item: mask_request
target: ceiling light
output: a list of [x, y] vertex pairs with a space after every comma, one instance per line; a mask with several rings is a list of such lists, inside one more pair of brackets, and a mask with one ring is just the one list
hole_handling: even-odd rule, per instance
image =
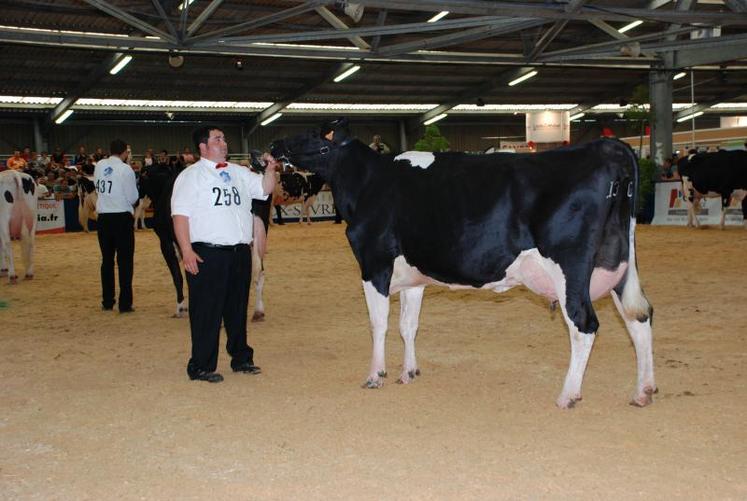
[[179, 4], [178, 9], [180, 11], [181, 11], [186, 7], [192, 4], [195, 0], [184, 0]]
[[261, 122], [260, 126], [265, 126], [278, 119], [282, 116], [282, 113], [276, 113], [273, 115]]
[[704, 114], [704, 112], [703, 111], [699, 111], [682, 117], [678, 119], [677, 120], [678, 123], [686, 121], [690, 119], [693, 119], [700, 116]]
[[619, 33], [624, 33], [642, 24], [644, 22], [640, 20], [636, 20], [624, 26], [619, 29], [618, 30]]
[[60, 124], [64, 122], [69, 116], [73, 114], [73, 110], [72, 109], [68, 109], [54, 120], [56, 124]]
[[581, 112], [582, 113], [578, 113], [569, 117], [569, 120], [573, 121], [574, 120], [580, 119], [581, 117], [585, 116], [585, 113]]
[[177, 69], [183, 66], [184, 62], [184, 58], [182, 55], [175, 53], [171, 53], [168, 57], [168, 63], [171, 68]]
[[449, 14], [449, 11], [442, 11], [437, 14], [427, 21], [429, 23], [434, 23], [445, 17]]
[[354, 65], [346, 70], [335, 77], [333, 81], [336, 83], [338, 83], [347, 78], [362, 68], [361, 67], [360, 65]]
[[539, 71], [533, 70], [515, 79], [508, 83], [508, 86], [514, 86], [537, 75]]
[[439, 115], [438, 115], [423, 122], [423, 125], [429, 125], [441, 120], [447, 117], [447, 113], [443, 113]]
[[358, 23], [361, 19], [363, 15], [364, 11], [364, 5], [357, 3], [348, 3], [344, 6], [343, 10], [346, 15], [351, 18], [354, 23]]
[[686, 72], [680, 72], [676, 74], [675, 74], [673, 78], [673, 80], [677, 80], [686, 76]]
[[111, 75], [115, 75], [123, 69], [133, 58], [132, 56], [128, 55], [126, 55], [118, 61], [116, 65], [111, 68], [109, 72]]

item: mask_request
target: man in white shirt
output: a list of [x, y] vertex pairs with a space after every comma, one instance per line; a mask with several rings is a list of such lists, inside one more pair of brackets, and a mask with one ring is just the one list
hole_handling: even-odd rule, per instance
[[134, 251], [134, 229], [133, 206], [138, 200], [138, 193], [135, 176], [131, 167], [126, 163], [129, 153], [127, 146], [122, 140], [117, 139], [111, 142], [109, 157], [98, 162], [94, 171], [94, 181], [97, 193], [96, 210], [98, 214], [97, 227], [98, 240], [102, 255], [101, 273], [102, 293], [102, 309], [111, 311], [115, 303], [114, 259], [116, 254], [119, 279], [119, 291], [118, 306], [120, 313], [132, 312], [132, 286]]
[[268, 156], [268, 165], [264, 175], [257, 174], [236, 164], [226, 162], [228, 146], [223, 131], [217, 127], [206, 126], [194, 131], [193, 141], [202, 158], [185, 169], [178, 177], [174, 185], [171, 204], [175, 235], [183, 257], [189, 293], [189, 311], [192, 346], [187, 372], [190, 379], [216, 383], [223, 380], [223, 376], [216, 372], [219, 347], [219, 333], [222, 321], [225, 327], [227, 336], [227, 350], [231, 358], [231, 366], [234, 372], [258, 374], [261, 370], [254, 365], [253, 350], [247, 343], [247, 313], [251, 275], [251, 245], [253, 232], [252, 199], [266, 199], [274, 190], [276, 161]]

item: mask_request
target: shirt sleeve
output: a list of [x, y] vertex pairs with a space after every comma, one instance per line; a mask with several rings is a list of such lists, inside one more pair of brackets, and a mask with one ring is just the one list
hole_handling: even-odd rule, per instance
[[171, 200], [171, 211], [172, 215], [180, 215], [190, 217], [192, 206], [192, 202], [194, 198], [191, 188], [187, 179], [187, 169], [178, 175], [174, 185]]
[[265, 195], [263, 185], [263, 176], [261, 175], [247, 170], [246, 183], [249, 197], [254, 199], [265, 200], [271, 195]]

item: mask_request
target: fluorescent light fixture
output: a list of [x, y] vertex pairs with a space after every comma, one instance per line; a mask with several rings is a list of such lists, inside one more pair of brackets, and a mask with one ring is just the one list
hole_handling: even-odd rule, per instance
[[347, 78], [362, 68], [361, 67], [360, 65], [354, 65], [346, 70], [342, 73], [335, 77], [333, 81], [336, 83], [338, 83]]
[[514, 86], [531, 78], [537, 75], [539, 71], [533, 70], [515, 79], [508, 83], [508, 86]]
[[273, 115], [261, 122], [260, 126], [265, 126], [278, 119], [282, 116], [282, 113], [276, 113]]
[[619, 29], [618, 30], [619, 33], [624, 33], [642, 24], [644, 22], [640, 20], [636, 20], [624, 26]]
[[438, 115], [423, 122], [423, 125], [429, 125], [441, 120], [447, 117], [447, 113], [443, 113], [439, 115]]
[[677, 120], [678, 123], [693, 119], [700, 116], [704, 114], [704, 112], [703, 111], [699, 111], [682, 117], [678, 119]]
[[574, 120], [580, 119], [581, 117], [585, 116], [585, 113], [581, 112], [573, 115], [569, 117], [569, 120], [573, 121]]
[[449, 11], [442, 11], [437, 14], [427, 21], [429, 23], [434, 23], [445, 17], [449, 14]]
[[132, 56], [128, 55], [127, 55], [120, 59], [119, 62], [108, 72], [112, 75], [115, 75], [123, 69], [133, 58]]
[[677, 80], [686, 76], [686, 72], [680, 72], [676, 74], [675, 74], [673, 78], [673, 80]]
[[69, 116], [73, 114], [73, 110], [72, 109], [68, 109], [58, 117], [54, 120], [56, 124], [60, 124], [64, 122]]
[[181, 1], [178, 7], [178, 10], [181, 11], [187, 6], [191, 5], [195, 0], [185, 0]]

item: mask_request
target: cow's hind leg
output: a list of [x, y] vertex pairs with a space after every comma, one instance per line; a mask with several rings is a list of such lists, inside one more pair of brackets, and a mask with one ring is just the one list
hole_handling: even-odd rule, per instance
[[24, 229], [24, 233], [21, 241], [24, 264], [25, 264], [25, 279], [30, 280], [34, 278], [34, 265], [33, 261], [35, 241], [35, 235], [34, 231]]
[[176, 292], [177, 298], [177, 304], [174, 316], [180, 318], [188, 311], [183, 292], [183, 277], [176, 252], [174, 241], [170, 236], [168, 230], [161, 230], [156, 232], [159, 239], [161, 253], [166, 263], [172, 277]]
[[252, 247], [252, 278], [255, 282], [255, 293], [256, 297], [254, 313], [251, 320], [253, 322], [263, 321], [265, 316], [265, 310], [263, 300], [263, 289], [265, 278], [263, 266], [263, 261], [258, 251], [259, 242], [255, 241]]
[[389, 297], [385, 296], [378, 292], [372, 283], [369, 281], [363, 283], [364, 292], [368, 309], [372, 332], [373, 350], [369, 374], [367, 379], [363, 386], [365, 388], [380, 388], [383, 384], [383, 378], [387, 376], [385, 362], [385, 341], [388, 324], [389, 308]]
[[416, 361], [415, 342], [419, 321], [419, 316], [423, 297], [424, 287], [414, 287], [416, 288], [405, 289], [400, 292], [400, 301], [401, 305], [400, 320], [400, 334], [404, 342], [404, 359], [403, 368], [398, 383], [405, 384], [412, 382], [416, 376], [421, 375]]
[[634, 346], [637, 360], [637, 383], [635, 395], [630, 403], [635, 406], [642, 407], [652, 403], [652, 395], [657, 392], [654, 376], [653, 362], [651, 317], [650, 313], [644, 318], [637, 318], [626, 313], [618, 293], [613, 290], [611, 294], [618, 310], [624, 321]]

